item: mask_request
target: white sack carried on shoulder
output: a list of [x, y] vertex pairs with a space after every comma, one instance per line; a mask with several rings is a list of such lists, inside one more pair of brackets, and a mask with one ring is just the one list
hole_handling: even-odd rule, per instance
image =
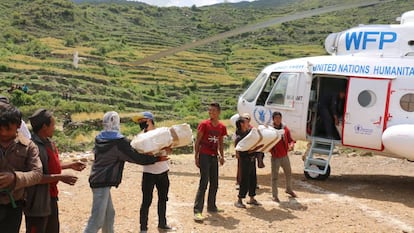
[[259, 125], [259, 129], [263, 135], [267, 135], [265, 136], [263, 142], [264, 146], [259, 149], [260, 152], [268, 152], [281, 140], [283, 135], [284, 135], [284, 129], [278, 130], [271, 126], [269, 126]]
[[169, 147], [173, 148], [180, 147], [188, 145], [192, 143], [192, 132], [191, 128], [189, 124], [183, 123], [185, 124], [174, 125], [171, 127], [160, 127], [150, 131], [136, 135], [131, 142], [131, 146], [136, 150], [141, 153], [154, 153], [159, 152], [162, 148]]
[[170, 132], [173, 139], [172, 147], [180, 147], [188, 145], [192, 143], [193, 136], [192, 134], [192, 130], [189, 124], [185, 123], [184, 124], [174, 125], [170, 128]]
[[281, 138], [282, 133], [283, 134], [284, 130], [277, 130], [270, 126], [259, 125], [258, 128], [252, 128], [248, 135], [238, 142], [236, 149], [238, 151], [248, 151], [258, 147], [260, 147], [254, 151], [261, 152], [268, 152]]
[[173, 140], [172, 135], [171, 137], [170, 129], [167, 127], [160, 127], [153, 130], [147, 131], [149, 132], [139, 134], [135, 136], [131, 142], [131, 146], [136, 150], [141, 153], [155, 153], [159, 151], [163, 148], [168, 147], [172, 144]]

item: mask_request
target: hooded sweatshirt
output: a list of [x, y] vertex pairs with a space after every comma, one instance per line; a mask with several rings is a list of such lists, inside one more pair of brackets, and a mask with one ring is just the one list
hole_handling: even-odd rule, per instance
[[91, 169], [91, 173], [89, 179], [90, 187], [95, 188], [115, 186], [116, 188], [121, 183], [123, 170], [125, 161], [143, 165], [152, 164], [159, 161], [159, 157], [154, 157], [136, 152], [130, 145], [130, 141], [119, 132], [119, 115], [115, 112], [109, 112], [105, 114], [103, 124], [105, 129], [96, 136], [95, 141], [94, 153], [95, 159], [94, 163]]

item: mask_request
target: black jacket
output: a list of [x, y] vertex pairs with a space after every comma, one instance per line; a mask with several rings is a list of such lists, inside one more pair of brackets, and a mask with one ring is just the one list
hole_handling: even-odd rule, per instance
[[121, 183], [123, 170], [125, 161], [143, 165], [152, 164], [160, 160], [158, 159], [160, 158], [138, 153], [131, 146], [129, 140], [123, 137], [116, 139], [104, 139], [97, 137], [95, 141], [94, 153], [95, 159], [94, 163], [91, 169], [91, 173], [89, 178], [90, 188], [96, 188], [113, 186], [117, 187]]

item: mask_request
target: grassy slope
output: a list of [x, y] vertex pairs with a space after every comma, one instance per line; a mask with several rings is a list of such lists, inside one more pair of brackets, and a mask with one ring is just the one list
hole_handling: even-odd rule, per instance
[[[4, 29], [0, 39], [5, 46], [0, 49], [0, 81], [2, 94], [7, 95], [23, 110], [26, 116], [39, 107], [53, 109], [59, 117], [66, 112], [100, 112], [111, 110], [126, 112], [149, 110], [155, 112], [159, 120], [173, 120], [192, 119], [195, 123], [201, 117], [206, 117], [202, 103], [216, 100], [223, 104], [226, 118], [235, 111], [237, 97], [244, 89], [243, 85], [252, 80], [264, 65], [289, 58], [324, 54], [323, 41], [328, 33], [343, 30], [362, 23], [390, 23], [406, 9], [412, 7], [409, 1], [398, 1], [377, 6], [332, 13], [291, 22], [240, 35], [183, 52], [135, 67], [127, 64], [152, 54], [242, 26], [301, 11], [344, 2], [331, 0], [319, 1], [275, 1], [263, 0], [249, 4], [228, 4], [197, 8], [161, 8], [135, 3], [85, 3], [77, 4], [63, 0], [15, 0], [0, 3], [0, 26]], [[6, 93], [11, 84], [29, 84], [29, 96], [18, 92]], [[82, 58], [78, 70], [72, 67], [72, 57], [76, 50]], [[62, 98], [62, 93], [71, 93], [71, 102]]]

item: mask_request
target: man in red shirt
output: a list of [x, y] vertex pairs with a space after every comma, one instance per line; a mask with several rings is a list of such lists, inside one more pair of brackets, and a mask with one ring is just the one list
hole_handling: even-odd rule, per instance
[[282, 123], [282, 114], [279, 112], [275, 112], [272, 114], [273, 124], [274, 128], [279, 130], [284, 129], [284, 135], [282, 135], [282, 139], [270, 150], [272, 156], [271, 161], [271, 166], [272, 188], [272, 200], [276, 202], [280, 202], [278, 195], [277, 183], [279, 168], [282, 167], [286, 178], [286, 188], [285, 192], [292, 197], [297, 197], [297, 195], [293, 192], [292, 187], [292, 183], [291, 179], [292, 175], [290, 161], [288, 155], [289, 151], [293, 150], [294, 145], [295, 141], [291, 137], [290, 132], [287, 126]]
[[194, 204], [194, 221], [201, 221], [204, 219], [202, 215], [205, 193], [209, 182], [210, 183], [208, 195], [207, 208], [208, 212], [212, 212], [215, 213], [224, 211], [216, 207], [216, 195], [218, 187], [218, 161], [222, 166], [224, 163], [224, 156], [223, 139], [227, 134], [227, 130], [224, 124], [219, 121], [219, 117], [221, 109], [219, 103], [211, 103], [208, 109], [209, 119], [203, 121], [199, 124], [198, 129], [197, 137], [194, 150], [195, 152], [195, 164], [200, 170], [200, 181]]
[[77, 180], [77, 176], [61, 174], [63, 169], [72, 169], [78, 171], [82, 171], [86, 166], [80, 162], [74, 162], [61, 165], [60, 163], [58, 151], [54, 143], [51, 139], [55, 130], [55, 120], [51, 112], [45, 109], [39, 109], [29, 118], [33, 131], [32, 139], [39, 149], [39, 156], [43, 166], [43, 175], [39, 184], [30, 187], [26, 189], [27, 195], [25, 209], [24, 208], [26, 223], [26, 232], [31, 233], [58, 233], [60, 228], [59, 224], [58, 207], [58, 192], [57, 183], [60, 181], [73, 186]]

